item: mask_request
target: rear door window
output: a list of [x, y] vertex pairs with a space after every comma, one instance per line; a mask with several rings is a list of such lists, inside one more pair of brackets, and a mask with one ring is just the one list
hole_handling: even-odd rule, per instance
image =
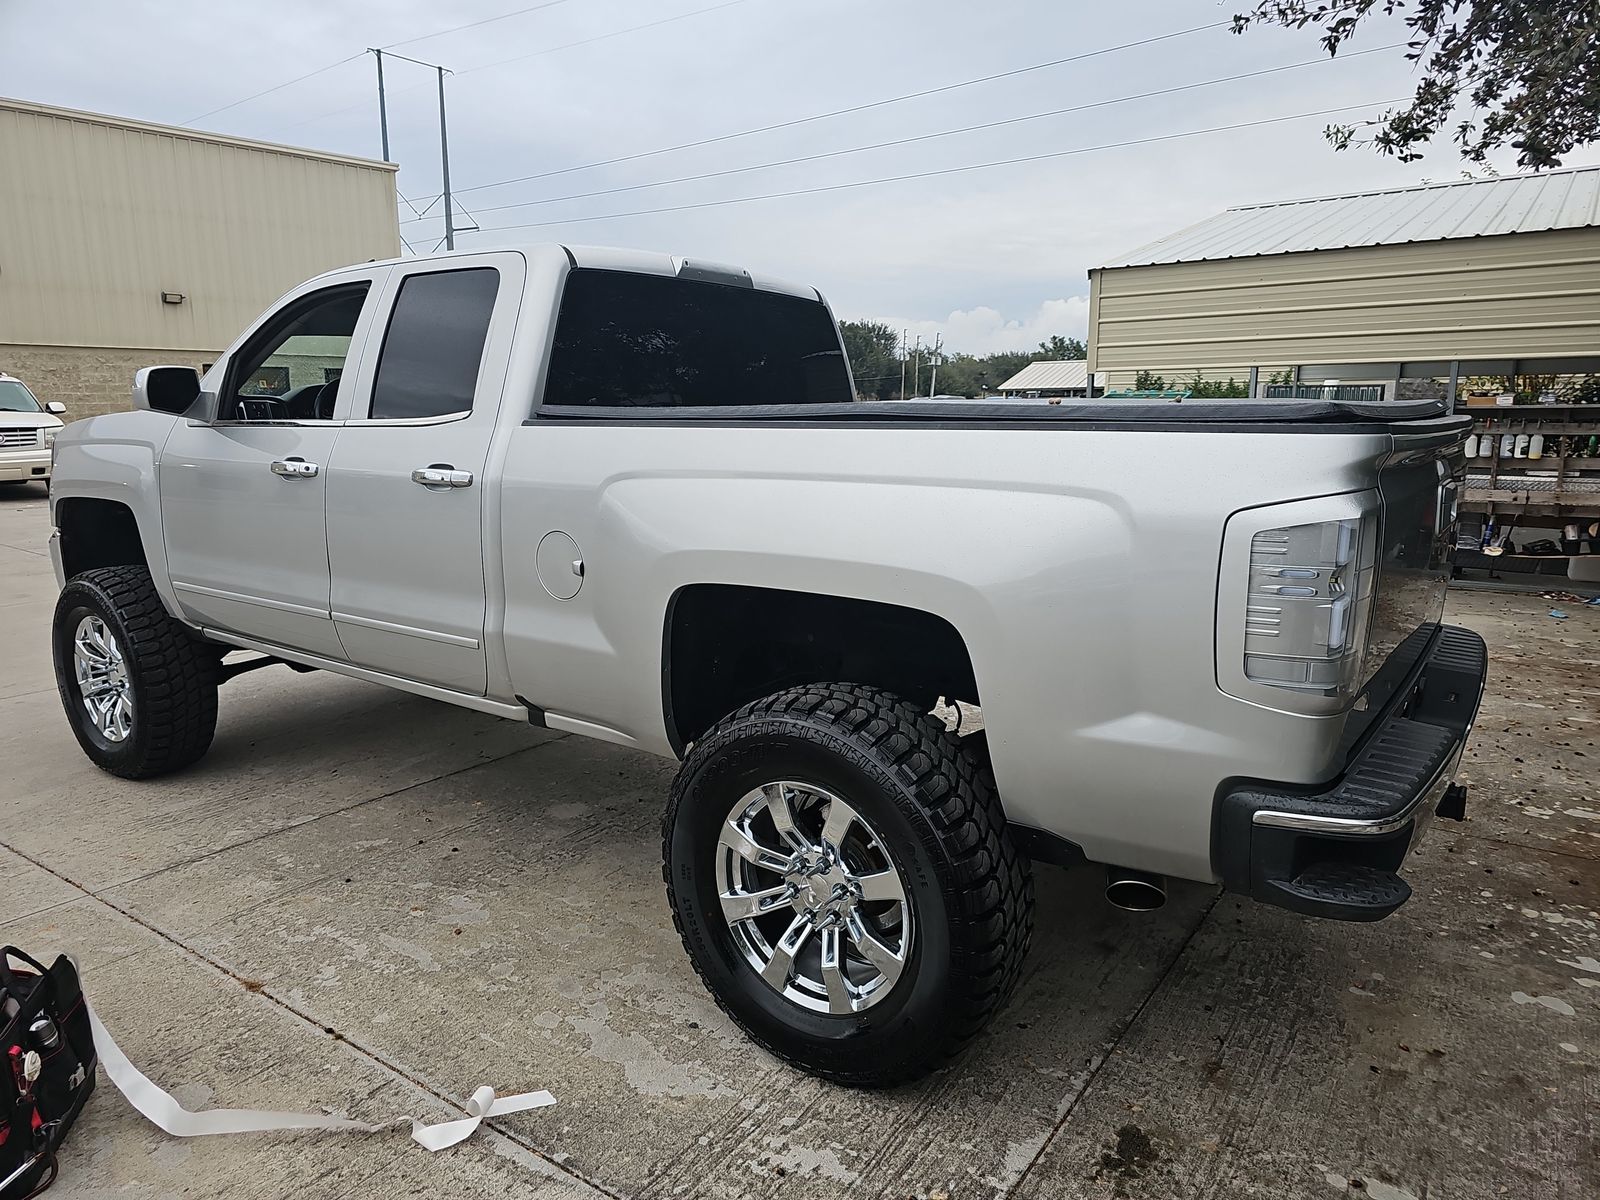
[[499, 284], [499, 272], [491, 267], [405, 276], [395, 301], [378, 364], [370, 408], [371, 419], [423, 419], [470, 413], [487, 335]]
[[621, 407], [664, 407], [849, 403], [853, 398], [848, 369], [831, 314], [821, 301], [721, 283], [594, 269], [578, 269], [569, 274], [561, 302], [543, 403], [552, 406]]

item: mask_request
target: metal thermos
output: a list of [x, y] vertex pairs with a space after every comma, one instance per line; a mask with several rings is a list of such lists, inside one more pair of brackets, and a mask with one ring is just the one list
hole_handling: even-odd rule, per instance
[[55, 1051], [60, 1046], [60, 1035], [58, 1029], [48, 1016], [41, 1016], [30, 1024], [28, 1033], [34, 1048], [45, 1053]]

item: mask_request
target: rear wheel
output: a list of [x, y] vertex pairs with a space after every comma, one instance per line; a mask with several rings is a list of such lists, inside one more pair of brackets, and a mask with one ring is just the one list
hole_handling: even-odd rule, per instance
[[663, 834], [669, 897], [686, 949], [720, 1005], [758, 1042], [797, 1066], [840, 1083], [881, 1086], [913, 1079], [961, 1052], [1015, 987], [1032, 928], [1032, 881], [1027, 861], [1011, 846], [985, 761], [934, 719], [889, 693], [850, 685], [819, 685], [778, 692], [729, 716], [696, 744], [675, 784]]
[[217, 716], [218, 654], [166, 611], [144, 566], [117, 566], [88, 571], [67, 582], [56, 605], [53, 632], [54, 659], [59, 691], [69, 721], [85, 754], [104, 770], [128, 778], [145, 778], [176, 770], [199, 759], [211, 744]]

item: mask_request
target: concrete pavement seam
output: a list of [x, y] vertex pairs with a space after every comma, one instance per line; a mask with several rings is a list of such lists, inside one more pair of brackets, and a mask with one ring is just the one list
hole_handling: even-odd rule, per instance
[[[454, 1111], [467, 1115], [460, 1102], [376, 1049], [346, 1035], [264, 988], [251, 988], [243, 977], [218, 959], [186, 943], [183, 939], [125, 907], [90, 891], [75, 881], [25, 853], [0, 843], [2, 847], [81, 891], [83, 896], [100, 904], [165, 941], [202, 965], [240, 985], [246, 993], [263, 999], [329, 1039], [347, 1045], [383, 1070], [435, 1098]], [[559, 1173], [613, 1200], [625, 1200], [622, 1196], [603, 1184], [557, 1161], [527, 1139], [487, 1118], [482, 1126], [529, 1152]]]
[[1093, 1086], [1119, 1046], [1137, 1024], [1140, 1018], [1171, 975], [1221, 899], [1223, 892], [1219, 889], [1203, 910], [1164, 969], [1110, 1043], [1098, 1064], [1092, 1067], [1038, 1149], [1013, 1184], [1002, 1193], [1001, 1197], [1010, 1197], [1020, 1188]]
[[120, 880], [113, 880], [97, 890], [84, 885], [54, 869], [31, 858], [10, 843], [0, 840], [0, 849], [17, 856], [41, 870], [46, 870], [56, 877], [77, 889], [84, 896], [76, 896], [68, 901], [58, 901], [28, 912], [21, 912], [6, 920], [6, 925], [33, 917], [70, 904], [76, 904], [85, 896], [91, 896], [95, 899], [104, 899], [104, 894], [139, 883], [143, 883], [171, 870], [177, 870], [181, 867], [192, 867], [197, 862], [204, 862], [208, 859], [248, 846], [270, 837], [275, 837], [279, 834], [289, 834], [331, 816], [341, 816], [345, 813], [353, 813], [358, 808], [405, 794], [415, 787], [425, 787], [469, 771], [477, 770], [478, 766], [486, 766], [496, 763], [506, 762], [507, 758], [515, 758], [519, 754], [529, 754], [540, 747], [570, 738], [571, 734], [559, 733], [545, 741], [537, 742], [532, 746], [526, 746], [495, 758], [488, 758], [479, 763], [475, 763], [425, 779], [378, 795], [372, 795], [342, 808], [333, 808], [292, 826], [284, 826], [280, 829], [270, 829], [262, 834], [255, 834], [245, 838], [239, 842], [231, 842], [224, 846], [219, 846], [202, 854], [195, 854], [194, 858], [181, 859], [177, 862], [169, 862], [165, 866]]
[[1570, 858], [1582, 862], [1592, 864], [1596, 862], [1596, 857], [1581, 854], [1574, 851], [1545, 846], [1536, 846], [1462, 829], [1454, 831], [1458, 837], [1511, 849], [1525, 850], [1537, 854], [1547, 854], [1563, 858]]
[[347, 814], [367, 805], [398, 796], [417, 788], [426, 787], [482, 767], [502, 762], [522, 754], [531, 753], [572, 736], [565, 733], [557, 733], [544, 741], [477, 762], [333, 809], [290, 825], [258, 833], [139, 875], [107, 883], [95, 894], [144, 882], [172, 870], [191, 866], [217, 856], [279, 835], [297, 831], [328, 818]]
[[[322, 1022], [267, 989], [250, 988], [243, 977], [216, 958], [188, 944], [183, 939], [128, 908], [107, 898], [36, 858], [0, 840], [0, 847], [79, 891], [83, 897], [99, 903], [129, 921], [149, 931], [213, 971], [239, 984], [246, 992], [262, 998], [333, 1041], [343, 1042], [381, 1068], [457, 1111], [466, 1113], [459, 1102], [384, 1054]], [[491, 1120], [485, 1120], [484, 1127], [531, 1154], [560, 1174], [612, 1200], [622, 1200], [620, 1194], [598, 1181], [553, 1158], [528, 1139]], [[562, 735], [490, 761], [495, 762], [565, 739]], [[417, 783], [361, 802], [355, 807], [404, 792], [425, 783]], [[432, 783], [462, 772], [456, 770], [437, 777]], [[246, 841], [253, 841], [285, 831], [274, 831]], [[486, 764], [476, 763], [462, 771]], [[202, 861], [208, 854], [191, 861]], [[302, 828], [306, 822], [291, 828]]]

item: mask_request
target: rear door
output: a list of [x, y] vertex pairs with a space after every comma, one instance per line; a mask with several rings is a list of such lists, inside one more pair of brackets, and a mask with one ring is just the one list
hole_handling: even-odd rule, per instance
[[520, 254], [497, 252], [393, 268], [386, 290], [387, 327], [373, 334], [377, 352], [369, 389], [355, 397], [331, 464], [327, 495], [328, 562], [331, 572], [331, 613], [340, 640], [352, 663], [477, 696], [486, 691], [484, 529], [488, 490], [484, 476], [501, 400], [526, 267]]
[[197, 623], [333, 658], [344, 658], [331, 618], [324, 498], [333, 448], [340, 431], [339, 386], [356, 374], [388, 267], [347, 273], [306, 286], [263, 319], [228, 359], [215, 421], [181, 421], [165, 445], [159, 465], [163, 536], [172, 585], [185, 616]]

